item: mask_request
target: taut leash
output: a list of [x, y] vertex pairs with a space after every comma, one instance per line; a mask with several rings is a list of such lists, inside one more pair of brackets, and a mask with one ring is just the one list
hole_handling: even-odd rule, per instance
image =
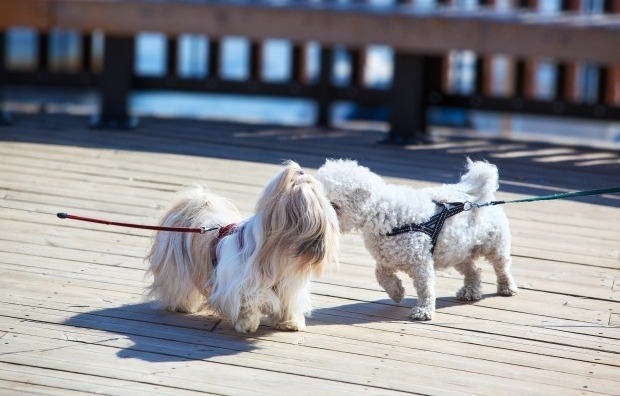
[[484, 207], [504, 204], [530, 202], [561, 199], [566, 198], [614, 193], [620, 192], [620, 187], [578, 191], [548, 195], [522, 199], [511, 200], [491, 201], [483, 203], [475, 203], [467, 201], [463, 202], [435, 202], [435, 204], [441, 207], [441, 211], [431, 217], [426, 222], [419, 224], [407, 224], [394, 229], [385, 236], [394, 236], [405, 233], [414, 232], [421, 232], [427, 234], [431, 239], [431, 253], [433, 253], [439, 235], [445, 222], [448, 218], [463, 212]]
[[93, 218], [72, 215], [62, 212], [56, 214], [59, 219], [70, 219], [101, 224], [119, 226], [132, 228], [145, 229], [159, 231], [181, 232], [192, 233], [198, 233], [203, 234], [210, 231], [219, 230], [219, 226], [210, 228], [204, 227], [197, 228], [181, 227], [171, 227], [157, 226], [134, 224], [130, 223], [116, 222]]
[[[472, 209], [504, 204], [552, 200], [576, 197], [616, 193], [620, 192], [620, 186], [610, 188], [578, 191], [572, 192], [555, 194], [515, 200], [490, 201], [485, 203], [461, 202], [441, 203], [437, 202], [438, 206], [443, 206], [442, 211], [436, 215], [430, 218], [427, 222], [420, 224], [411, 224], [400, 227], [387, 234], [389, 237], [403, 233], [419, 231], [427, 233], [431, 238], [434, 246], [440, 231], [446, 219], [464, 211], [468, 211]], [[222, 226], [193, 228], [187, 227], [173, 227], [155, 226], [111, 221], [68, 214], [60, 211], [56, 216], [61, 219], [70, 219], [101, 224], [134, 228], [161, 231], [195, 233], [203, 234], [210, 231], [219, 230]]]
[[463, 210], [468, 210], [472, 208], [479, 208], [489, 206], [504, 204], [516, 203], [531, 202], [560, 199], [576, 197], [598, 195], [614, 193], [620, 192], [620, 186], [609, 188], [577, 191], [565, 193], [561, 193], [535, 197], [522, 199], [510, 200], [492, 201], [484, 203], [480, 203], [464, 202], [465, 206], [470, 205]]

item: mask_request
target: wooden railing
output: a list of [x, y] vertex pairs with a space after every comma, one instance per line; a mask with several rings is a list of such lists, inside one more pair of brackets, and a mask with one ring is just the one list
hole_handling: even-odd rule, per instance
[[[328, 125], [330, 104], [345, 99], [366, 106], [389, 106], [390, 141], [406, 141], [427, 130], [427, 110], [433, 106], [591, 118], [620, 121], [620, 18], [613, 14], [620, 12], [620, 2], [606, 0], [602, 13], [581, 13], [582, 0], [562, 1], [562, 12], [546, 15], [536, 12], [538, 1], [513, 1], [516, 10], [498, 10], [495, 1], [479, 1], [480, 7], [470, 11], [458, 8], [449, 1], [437, 1], [437, 7], [422, 7], [415, 1], [397, 1], [394, 5], [378, 7], [361, 0], [343, 4], [332, 1], [242, 2], [179, 0], [129, 0], [121, 1], [87, 0], [0, 0], [0, 86], [26, 84], [95, 87], [100, 91], [101, 105], [98, 124], [104, 126], [125, 126], [131, 124], [128, 103], [129, 91], [156, 89], [309, 98], [318, 103], [317, 125]], [[167, 70], [164, 76], [145, 76], [134, 73], [135, 35], [143, 31], [160, 32], [167, 36]], [[206, 35], [209, 41], [208, 74], [199, 78], [180, 77], [177, 69], [178, 36], [189, 33]], [[6, 30], [18, 26], [36, 28], [39, 37], [37, 63], [34, 69], [24, 70], [6, 67]], [[49, 37], [54, 28], [81, 33], [81, 61], [78, 70], [57, 70], [49, 67]], [[246, 81], [233, 81], [221, 78], [221, 38], [240, 35], [250, 41], [249, 72]], [[264, 41], [273, 38], [287, 39], [292, 43], [289, 80], [282, 82], [265, 81], [262, 77], [261, 49]], [[393, 49], [394, 68], [391, 86], [385, 90], [364, 85], [364, 53], [368, 45], [385, 45]], [[453, 62], [464, 52], [474, 56], [474, 84], [466, 92], [454, 88]], [[351, 72], [346, 87], [331, 83], [334, 47], [347, 48], [351, 62]], [[541, 59], [553, 65], [556, 71], [552, 92], [544, 97], [536, 94], [535, 69]], [[310, 81], [305, 69], [307, 44], [311, 41], [320, 43], [320, 66], [317, 79]], [[580, 95], [577, 82], [579, 71], [584, 63], [597, 77], [595, 93], [592, 98]], [[493, 64], [498, 58], [510, 65], [503, 91], [497, 92], [493, 84]], [[104, 55], [100, 65], [95, 66], [91, 52], [94, 33], [104, 35]]]

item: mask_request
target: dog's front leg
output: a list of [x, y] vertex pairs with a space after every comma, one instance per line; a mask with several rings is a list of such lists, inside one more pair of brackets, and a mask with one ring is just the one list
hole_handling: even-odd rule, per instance
[[306, 329], [305, 318], [304, 314], [298, 313], [289, 314], [284, 317], [279, 317], [274, 320], [275, 325], [274, 326], [277, 330], [286, 331], [302, 331]]
[[259, 309], [244, 303], [241, 307], [238, 318], [233, 324], [237, 332], [244, 333], [250, 333], [255, 332], [258, 328], [260, 324], [260, 319], [262, 315]]
[[282, 281], [277, 290], [280, 301], [280, 311], [271, 314], [272, 321], [276, 330], [287, 331], [302, 331], [306, 329], [305, 317], [304, 313], [310, 311], [311, 307], [310, 283], [307, 279], [302, 282], [297, 282], [297, 280]]
[[414, 287], [416, 290], [418, 299], [417, 306], [412, 309], [409, 314], [409, 318], [413, 320], [417, 320], [421, 321], [426, 320], [431, 320], [433, 317], [435, 309], [435, 290], [434, 279], [435, 277], [434, 266], [432, 259], [417, 266], [416, 263], [412, 264], [409, 268], [408, 273], [413, 280]]
[[392, 300], [397, 303], [401, 302], [404, 296], [405, 292], [401, 279], [397, 277], [392, 267], [385, 265], [381, 263], [377, 262], [375, 273], [377, 281], [384, 289]]

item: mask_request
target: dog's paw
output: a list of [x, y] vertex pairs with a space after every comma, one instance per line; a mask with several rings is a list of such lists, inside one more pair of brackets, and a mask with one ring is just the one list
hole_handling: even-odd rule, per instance
[[480, 290], [472, 288], [467, 286], [463, 286], [456, 294], [457, 299], [461, 301], [477, 301], [481, 300], [482, 296]]
[[283, 331], [289, 331], [293, 332], [298, 331], [303, 331], [307, 328], [306, 327], [305, 323], [291, 320], [292, 321], [286, 321], [275, 324], [275, 328], [278, 330]]
[[393, 288], [388, 290], [386, 288], [386, 291], [391, 299], [396, 303], [400, 303], [403, 299], [405, 294], [405, 290], [402, 284], [395, 284]]
[[518, 290], [517, 286], [513, 284], [498, 284], [497, 289], [497, 293], [502, 296], [513, 296], [517, 294]]
[[235, 330], [240, 333], [251, 333], [255, 332], [258, 328], [260, 324], [260, 320], [244, 319], [237, 321], [234, 325]]
[[417, 321], [425, 321], [432, 320], [433, 314], [433, 310], [426, 308], [419, 307], [415, 307], [410, 311], [409, 315], [408, 315], [410, 319]]

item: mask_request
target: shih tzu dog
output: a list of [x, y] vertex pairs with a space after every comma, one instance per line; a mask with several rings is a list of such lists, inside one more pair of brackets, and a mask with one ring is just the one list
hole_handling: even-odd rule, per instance
[[409, 186], [388, 184], [378, 175], [350, 160], [328, 160], [317, 172], [317, 178], [323, 185], [327, 195], [336, 209], [342, 232], [357, 230], [361, 232], [366, 247], [376, 261], [375, 278], [397, 304], [403, 299], [405, 291], [397, 272], [404, 272], [412, 278], [418, 299], [417, 306], [410, 311], [409, 317], [414, 320], [431, 320], [435, 312], [435, 271], [453, 267], [464, 276], [464, 284], [456, 294], [457, 298], [464, 301], [476, 301], [481, 299], [481, 269], [477, 266], [476, 259], [483, 257], [493, 266], [497, 281], [497, 293], [502, 296], [512, 296], [518, 292], [511, 273], [511, 234], [507, 217], [500, 206], [479, 207], [478, 203], [494, 200], [498, 184], [498, 169], [488, 162], [467, 160], [468, 171], [463, 175], [458, 183], [422, 189], [415, 189]]
[[288, 160], [281, 172], [266, 186], [256, 205], [255, 214], [243, 220], [237, 209], [230, 201], [199, 186], [189, 187], [181, 191], [177, 199], [163, 216], [160, 225], [167, 227], [204, 227], [207, 231], [201, 234], [157, 231], [148, 256], [153, 281], [148, 290], [149, 296], [156, 299], [167, 310], [190, 313], [195, 312], [207, 305], [233, 324], [236, 331], [243, 333], [254, 332], [259, 326], [261, 317], [266, 315], [276, 329], [294, 331], [305, 330], [305, 317], [311, 312], [310, 279], [321, 275], [327, 264], [335, 261], [339, 243], [339, 226], [336, 213], [324, 193], [322, 186], [313, 176], [303, 172], [297, 163]]

